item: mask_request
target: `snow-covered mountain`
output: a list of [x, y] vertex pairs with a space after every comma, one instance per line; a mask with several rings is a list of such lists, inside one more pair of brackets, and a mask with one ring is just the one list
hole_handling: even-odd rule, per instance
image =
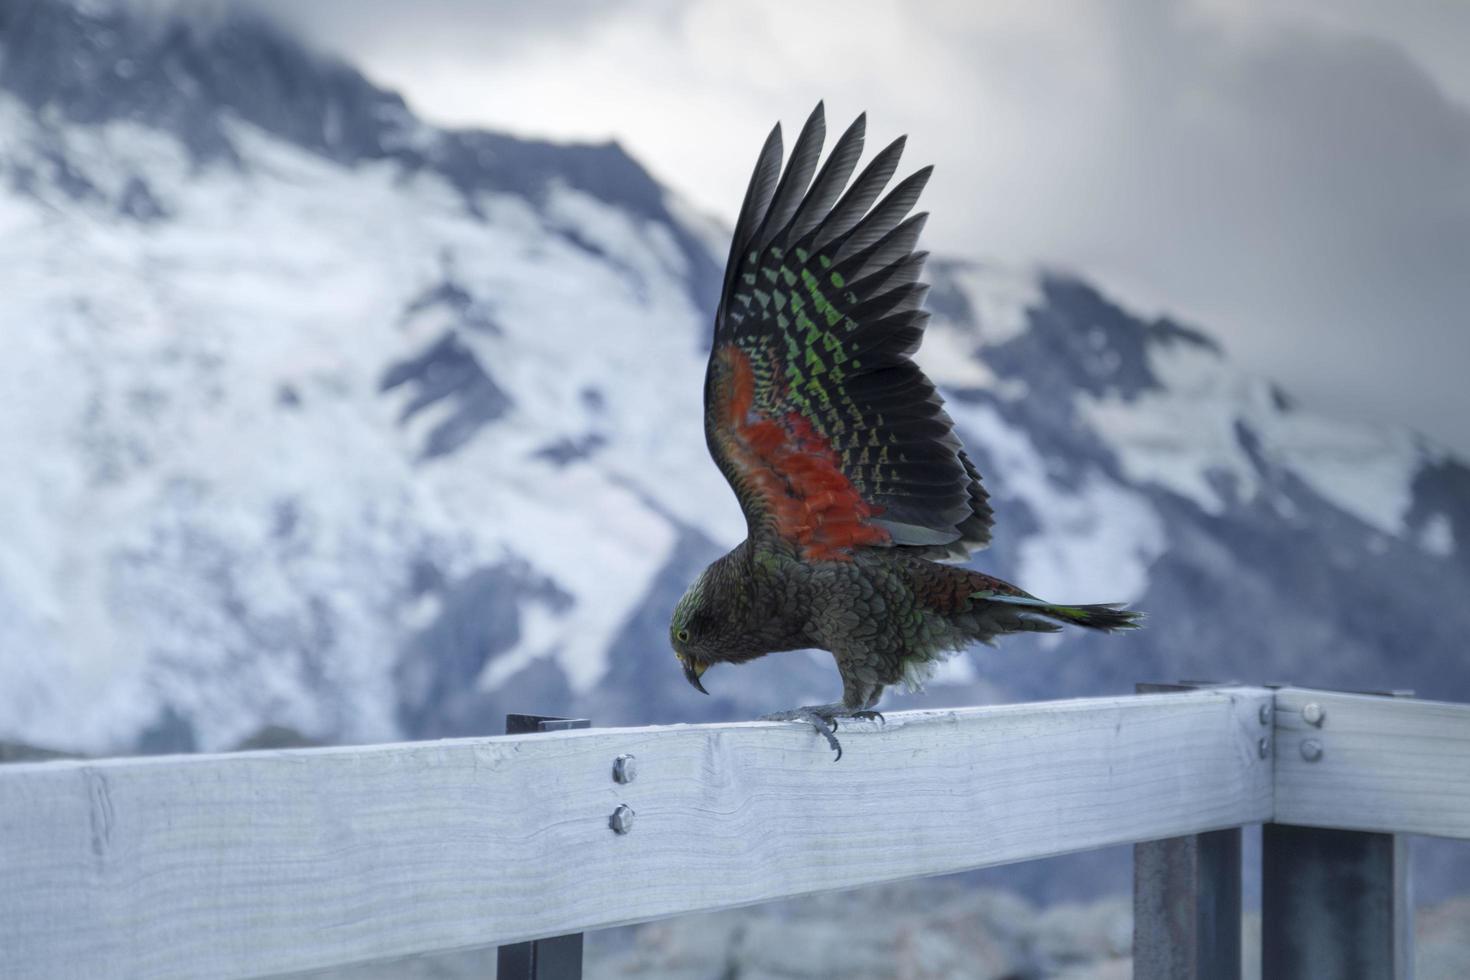
[[[115, 3], [41, 0], [0, 5], [0, 738], [86, 751], [223, 748], [275, 723], [329, 742], [496, 732], [507, 710], [584, 715], [607, 725], [746, 716], [837, 693], [826, 654], [792, 654], [706, 676], [712, 699], [691, 692], [667, 649], [667, 612], [694, 572], [744, 533], [736, 503], [705, 454], [699, 413], [704, 361], [724, 239], [615, 145], [561, 145], [431, 127], [355, 71], [239, 14], [185, 17]], [[929, 704], [1126, 691], [1136, 680], [1193, 677], [1417, 690], [1424, 696], [1470, 699], [1461, 645], [1470, 623], [1470, 468], [1408, 432], [1340, 423], [1300, 409], [1268, 382], [1242, 375], [1209, 336], [1171, 321], [1139, 318], [1075, 277], [953, 260], [931, 263], [936, 318], [920, 357], [940, 385], [997, 502], [996, 544], [975, 563], [1063, 601], [1127, 601], [1149, 612], [1149, 629], [1127, 637], [1020, 638], [952, 662], [925, 695]]]

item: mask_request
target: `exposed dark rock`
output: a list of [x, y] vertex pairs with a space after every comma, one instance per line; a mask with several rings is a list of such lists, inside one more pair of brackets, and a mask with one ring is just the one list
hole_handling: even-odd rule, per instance
[[242, 741], [235, 747], [235, 751], [308, 748], [321, 746], [325, 743], [307, 736], [292, 728], [279, 725], [267, 725]]
[[168, 216], [168, 212], [153, 194], [148, 184], [142, 177], [133, 176], [126, 183], [119, 197], [117, 209], [120, 214], [140, 222], [147, 223], [162, 220]]
[[73, 758], [78, 758], [74, 754], [52, 750], [20, 742], [0, 740], [0, 764], [20, 762], [37, 762]]
[[575, 439], [566, 436], [534, 452], [535, 457], [547, 460], [559, 466], [563, 466], [590, 458], [607, 443], [606, 437], [599, 433], [589, 433]]
[[140, 734], [135, 747], [136, 753], [142, 755], [189, 753], [197, 751], [198, 747], [194, 727], [190, 721], [171, 706], [166, 706], [155, 721]]
[[453, 410], [428, 433], [423, 448], [424, 458], [433, 458], [454, 451], [472, 438], [480, 429], [504, 415], [511, 406], [511, 400], [497, 384], [466, 344], [451, 329], [419, 355], [392, 365], [384, 374], [379, 388], [385, 392], [407, 384], [416, 391], [400, 415], [404, 423], [428, 407], [446, 401], [453, 405]]
[[521, 637], [523, 611], [531, 603], [541, 603], [556, 611], [568, 608], [574, 599], [551, 581], [535, 577], [526, 565], [511, 562], [482, 569], [435, 591], [441, 607], [437, 617], [406, 644], [396, 672], [400, 724], [411, 738], [502, 734], [504, 715], [511, 712], [563, 714], [572, 697], [565, 679], [554, 665], [541, 661], [531, 663], [493, 691], [480, 691], [476, 682], [488, 664], [515, 646]]
[[497, 335], [503, 332], [492, 316], [488, 302], [475, 298], [463, 285], [447, 275], [441, 282], [427, 289], [408, 303], [404, 312], [405, 320], [427, 310], [442, 309], [450, 313], [454, 319], [455, 325], [471, 330]]

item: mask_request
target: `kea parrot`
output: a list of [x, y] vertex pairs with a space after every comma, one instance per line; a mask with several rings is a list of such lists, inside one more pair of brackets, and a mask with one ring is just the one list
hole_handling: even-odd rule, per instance
[[898, 166], [904, 137], [883, 148], [848, 186], [864, 145], [865, 115], [848, 127], [818, 169], [826, 129], [820, 103], [802, 129], [784, 169], [779, 123], [764, 143], [737, 219], [717, 311], [704, 388], [704, 430], [710, 454], [736, 495], [747, 522], [747, 539], [704, 569], [677, 604], [669, 627], [672, 645], [689, 683], [705, 694], [702, 678], [711, 664], [742, 663], [779, 651], [819, 647], [832, 653], [842, 680], [842, 701], [765, 716], [810, 723], [841, 758], [837, 718], [882, 718], [873, 708], [887, 685], [921, 686], [937, 662], [977, 641], [988, 643], [1003, 633], [1058, 631], [1063, 623], [1107, 631], [1137, 627], [1140, 614], [1115, 604], [1065, 605], [1044, 601], [1005, 581], [955, 564], [989, 543], [993, 508], [932, 383], [912, 360], [928, 319], [922, 270], [928, 253], [915, 250], [927, 213], [910, 214], [933, 168], [923, 167], [877, 200]]

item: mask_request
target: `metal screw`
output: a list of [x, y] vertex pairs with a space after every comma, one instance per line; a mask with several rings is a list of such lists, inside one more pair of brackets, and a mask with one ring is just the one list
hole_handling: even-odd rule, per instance
[[621, 784], [631, 783], [637, 777], [637, 769], [636, 758], [630, 754], [623, 754], [616, 757], [614, 761], [613, 774], [615, 781]]
[[1272, 708], [1270, 704], [1262, 704], [1259, 708], [1258, 717], [1261, 725], [1269, 725], [1271, 722], [1272, 712]]
[[1270, 739], [1263, 737], [1258, 740], [1258, 754], [1261, 759], [1265, 759], [1269, 757], [1270, 753]]
[[614, 832], [620, 835], [626, 834], [631, 831], [635, 817], [635, 812], [626, 805], [620, 803], [609, 819], [609, 825]]
[[1309, 762], [1314, 762], [1321, 758], [1323, 751], [1321, 743], [1314, 739], [1308, 739], [1301, 742], [1301, 753], [1303, 758]]
[[1325, 713], [1319, 704], [1312, 702], [1305, 705], [1302, 709], [1302, 716], [1304, 721], [1308, 724], [1315, 727], [1320, 727], [1324, 721]]

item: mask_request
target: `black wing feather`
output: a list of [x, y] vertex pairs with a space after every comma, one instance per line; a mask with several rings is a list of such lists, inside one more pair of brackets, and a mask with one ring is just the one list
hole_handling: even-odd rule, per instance
[[736, 490], [753, 528], [779, 524], [780, 502], [761, 495], [801, 494], [800, 477], [776, 472], [751, 476], [751, 467], [779, 467], [779, 457], [761, 457], [750, 433], [774, 423], [789, 435], [789, 446], [818, 445], [863, 500], [847, 515], [881, 530], [877, 537], [857, 538], [854, 547], [880, 543], [939, 559], [961, 558], [988, 542], [992, 514], [978, 472], [966, 456], [934, 386], [909, 356], [919, 347], [929, 316], [922, 308], [929, 288], [921, 279], [927, 252], [915, 251], [927, 214], [910, 214], [931, 174], [926, 166], [882, 194], [898, 166], [906, 140], [900, 137], [877, 154], [844, 191], [864, 148], [865, 116], [853, 121], [819, 168], [825, 123], [820, 103], [802, 128], [783, 173], [779, 125], [763, 146], [737, 221], [716, 326], [706, 397], [706, 423], [712, 452]]

